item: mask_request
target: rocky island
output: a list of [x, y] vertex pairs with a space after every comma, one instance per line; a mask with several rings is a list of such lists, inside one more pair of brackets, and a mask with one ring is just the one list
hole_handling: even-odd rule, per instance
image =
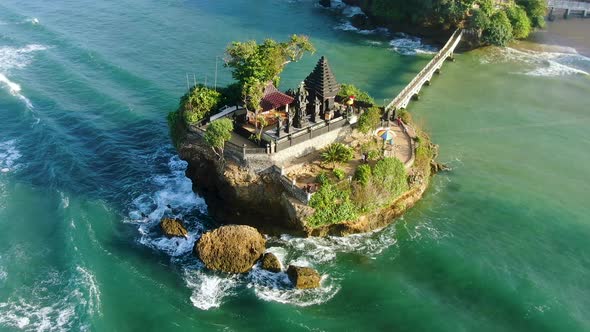
[[[421, 198], [428, 186], [432, 173], [445, 168], [435, 162], [437, 147], [431, 143], [428, 135], [414, 125], [410, 113], [403, 108], [377, 106], [369, 94], [350, 84], [339, 84], [326, 58], [322, 56], [313, 69], [297, 88], [282, 93], [276, 88], [282, 68], [288, 63], [315, 51], [307, 37], [294, 35], [287, 43], [267, 40], [260, 44], [254, 42], [234, 43], [227, 48], [226, 65], [231, 68], [237, 83], [220, 89], [199, 85], [192, 86], [181, 99], [179, 109], [168, 116], [171, 133], [180, 157], [188, 162], [186, 174], [192, 181], [194, 190], [205, 198], [210, 214], [219, 224], [253, 226], [239, 229], [227, 225], [206, 234], [195, 245], [195, 254], [211, 269], [234, 273], [246, 273], [257, 260], [269, 271], [281, 271], [281, 263], [274, 257], [264, 254], [264, 241], [257, 232], [274, 235], [287, 233], [296, 236], [341, 236], [372, 231], [386, 226], [410, 208]], [[299, 267], [289, 267], [288, 274], [298, 287], [307, 288], [319, 283], [319, 275]]]

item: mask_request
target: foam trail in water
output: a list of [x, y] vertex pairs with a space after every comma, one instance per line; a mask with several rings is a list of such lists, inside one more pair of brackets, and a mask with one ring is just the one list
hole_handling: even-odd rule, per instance
[[22, 69], [29, 65], [33, 58], [33, 53], [48, 49], [44, 45], [32, 44], [21, 48], [9, 47], [0, 47], [0, 86], [5, 86], [9, 93], [21, 100], [30, 111], [34, 109], [32, 102], [22, 93], [22, 89], [20, 85], [10, 80], [7, 75], [13, 70], [18, 69]]
[[502, 63], [513, 62], [526, 64], [529, 68], [517, 73], [531, 76], [548, 77], [571, 75], [590, 75], [590, 58], [577, 53], [575, 49], [567, 48], [562, 48], [557, 52], [549, 51], [521, 50], [513, 48], [492, 48], [492, 50], [482, 57], [481, 63], [485, 64], [492, 63]]
[[22, 157], [19, 151], [16, 147], [16, 140], [8, 140], [10, 141], [0, 142], [0, 172], [5, 173], [9, 172], [18, 168], [19, 165], [15, 164], [17, 160]]

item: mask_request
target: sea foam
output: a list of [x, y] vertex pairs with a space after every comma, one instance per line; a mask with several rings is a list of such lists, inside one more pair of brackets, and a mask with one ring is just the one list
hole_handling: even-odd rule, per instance
[[590, 58], [582, 55], [578, 54], [576, 50], [571, 48], [560, 48], [559, 51], [543, 51], [519, 49], [508, 47], [506, 48], [491, 48], [481, 59], [481, 64], [498, 63], [519, 63], [525, 65], [525, 69], [516, 73], [530, 76], [545, 77], [550, 77], [572, 75], [590, 75]]
[[33, 59], [34, 53], [46, 50], [46, 46], [36, 44], [32, 44], [21, 48], [11, 47], [5, 46], [0, 48], [0, 86], [4, 86], [10, 94], [21, 100], [29, 110], [33, 110], [34, 107], [32, 103], [22, 92], [21, 85], [13, 81], [7, 76], [14, 70], [22, 69], [29, 65]]

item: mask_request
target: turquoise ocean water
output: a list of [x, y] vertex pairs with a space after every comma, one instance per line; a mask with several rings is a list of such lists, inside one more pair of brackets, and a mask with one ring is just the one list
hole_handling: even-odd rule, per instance
[[[410, 37], [353, 31], [336, 13], [318, 7], [312, 0], [208, 1], [201, 0], [41, 1], [1, 0], [0, 9], [0, 331], [268, 331], [590, 331], [590, 130], [590, 58], [569, 42], [564, 47], [522, 43], [507, 49], [487, 48], [459, 55], [409, 109], [440, 147], [441, 157], [454, 171], [436, 176], [425, 198], [397, 223], [376, 233], [346, 238], [298, 239], [285, 236], [268, 240], [270, 248], [286, 263], [311, 264], [324, 275], [321, 289], [306, 292], [288, 289], [284, 275], [272, 276], [256, 269], [248, 275], [233, 277], [207, 272], [190, 253], [192, 241], [168, 240], [157, 234], [156, 222], [163, 215], [183, 217], [190, 226], [191, 240], [213, 225], [202, 199], [192, 193], [190, 181], [184, 177], [185, 164], [177, 158], [169, 140], [165, 118], [186, 88], [186, 75], [200, 82], [213, 82], [216, 60], [230, 41], [270, 37], [282, 39], [295, 32], [310, 35], [319, 52], [287, 67], [281, 88], [295, 87], [312, 69], [319, 56], [326, 54], [340, 82], [352, 82], [371, 92], [378, 100], [391, 99], [427, 61], [435, 48]], [[228, 72], [220, 66], [219, 85], [231, 81]], [[576, 26], [590, 31], [590, 23]]]

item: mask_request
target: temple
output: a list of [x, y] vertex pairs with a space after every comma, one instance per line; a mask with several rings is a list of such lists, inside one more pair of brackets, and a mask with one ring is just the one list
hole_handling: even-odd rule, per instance
[[305, 80], [305, 85], [309, 92], [310, 103], [313, 103], [316, 97], [320, 102], [320, 113], [322, 116], [328, 112], [334, 109], [335, 99], [336, 96], [340, 90], [340, 86], [337, 82], [335, 77], [330, 67], [326, 58], [323, 55], [314, 69]]

